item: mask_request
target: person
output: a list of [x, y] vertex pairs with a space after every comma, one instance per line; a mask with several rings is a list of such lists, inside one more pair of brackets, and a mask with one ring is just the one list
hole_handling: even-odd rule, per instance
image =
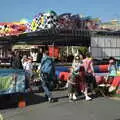
[[92, 91], [96, 88], [96, 81], [94, 75], [95, 77], [93, 65], [93, 60], [91, 56], [90, 57], [90, 53], [86, 53], [86, 56], [83, 60], [83, 65], [85, 69], [86, 75], [86, 81], [88, 84], [88, 85]]
[[43, 53], [42, 47], [41, 49], [40, 47], [37, 55], [37, 61], [38, 63], [41, 62], [42, 57]]
[[108, 67], [109, 75], [110, 76], [112, 77], [113, 75], [113, 77], [117, 75], [117, 71], [116, 62], [114, 58], [112, 57], [109, 58], [109, 63]]
[[[108, 75], [107, 80], [106, 80], [108, 84], [112, 84], [113, 81], [115, 76], [117, 75], [117, 68], [115, 59], [112, 57], [110, 57], [109, 60], [108, 71]], [[111, 92], [115, 90], [117, 88], [113, 86], [110, 86], [109, 88], [109, 92]]]
[[[22, 59], [21, 60], [22, 66], [24, 67], [24, 63], [27, 59], [27, 55], [23, 55]], [[23, 69], [24, 69], [25, 68], [23, 68]]]
[[30, 52], [30, 56], [33, 58], [33, 62], [36, 63], [37, 59], [37, 54], [38, 56], [37, 49], [33, 49], [34, 51], [31, 50]]
[[29, 88], [30, 91], [32, 91], [31, 85], [32, 79], [33, 72], [32, 74], [33, 67], [32, 62], [32, 57], [28, 57], [28, 58], [25, 56], [22, 63], [23, 67], [23, 68], [25, 71], [26, 87]]
[[11, 61], [11, 65], [13, 69], [23, 69], [21, 59], [21, 57], [18, 51], [14, 51], [13, 53], [12, 51]]
[[45, 94], [47, 97], [49, 102], [52, 102], [53, 100], [52, 94], [50, 90], [51, 88], [51, 86], [55, 78], [55, 65], [53, 59], [54, 58], [52, 58], [47, 54], [49, 54], [48, 49], [48, 48], [46, 45], [43, 51], [43, 57], [42, 57], [40, 66], [37, 68], [40, 69], [40, 77], [42, 85], [43, 91], [44, 89]]
[[70, 90], [69, 93], [70, 91], [69, 98], [71, 101], [72, 99], [74, 100], [78, 99], [77, 98], [75, 94], [75, 92], [78, 88], [79, 91], [79, 88], [81, 92], [85, 95], [85, 98], [87, 101], [92, 99], [88, 96], [87, 85], [85, 80], [85, 76], [84, 67], [82, 64], [82, 60], [83, 58], [81, 53], [80, 55], [76, 55], [73, 61], [72, 68], [72, 72], [70, 82], [68, 82], [69, 84], [68, 85]]
[[78, 55], [76, 56], [75, 56], [72, 64], [72, 68], [70, 70], [71, 73], [70, 74], [68, 82], [68, 91], [69, 99], [70, 101], [75, 100], [77, 100], [76, 94], [77, 90], [76, 86], [77, 82], [75, 78], [78, 76], [79, 76], [79, 72], [78, 72], [81, 65], [80, 58]]

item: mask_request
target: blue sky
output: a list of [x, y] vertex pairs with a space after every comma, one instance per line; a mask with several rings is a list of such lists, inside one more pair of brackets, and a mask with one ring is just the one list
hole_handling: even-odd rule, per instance
[[98, 17], [102, 19], [102, 21], [105, 21], [110, 20], [113, 18], [115, 18], [120, 19], [120, 0], [0, 0], [0, 22], [5, 22], [18, 21], [23, 18], [25, 18], [29, 20], [32, 20], [35, 15], [40, 12], [44, 12], [48, 10], [54, 10], [57, 14], [66, 13], [81, 14], [85, 16], [92, 16], [93, 18]]

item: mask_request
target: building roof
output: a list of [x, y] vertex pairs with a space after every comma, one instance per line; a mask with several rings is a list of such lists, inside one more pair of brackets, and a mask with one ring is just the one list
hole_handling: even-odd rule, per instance
[[62, 30], [58, 29], [51, 29], [47, 30], [43, 30], [32, 32], [20, 34], [19, 36], [9, 36], [1, 37], [0, 39], [0, 43], [1, 45], [10, 44], [43, 44], [41, 45], [45, 44], [52, 45], [52, 44], [57, 45], [77, 45], [88, 46], [90, 43], [90, 31], [82, 30], [71, 30], [63, 29], [65, 30], [61, 29]]

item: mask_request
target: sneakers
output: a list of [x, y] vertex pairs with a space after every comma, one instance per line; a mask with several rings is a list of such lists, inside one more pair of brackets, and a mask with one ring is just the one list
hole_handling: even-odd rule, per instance
[[92, 98], [88, 96], [87, 97], [86, 95], [85, 100], [88, 101], [92, 100]]
[[52, 100], [52, 98], [48, 98], [48, 101], [51, 102]]
[[72, 94], [69, 94], [69, 99], [72, 100]]
[[49, 103], [53, 103], [54, 101], [54, 99], [50, 97], [49, 96], [48, 101]]
[[70, 92], [69, 97], [69, 102], [72, 102], [77, 100], [77, 98], [75, 94], [71, 94]]
[[73, 100], [77, 100], [77, 98], [75, 94], [73, 94], [72, 98]]
[[116, 88], [117, 87], [112, 86], [110, 87], [109, 88], [109, 92], [113, 92]]

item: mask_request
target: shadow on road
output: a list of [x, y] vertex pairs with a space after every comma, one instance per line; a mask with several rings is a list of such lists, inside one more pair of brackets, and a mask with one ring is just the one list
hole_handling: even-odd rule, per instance
[[46, 99], [45, 96], [42, 96], [32, 93], [25, 95], [25, 100], [26, 98], [27, 105], [32, 105], [42, 103], [47, 101], [47, 97]]
[[[10, 96], [6, 95], [4, 96], [0, 96], [0, 109], [6, 109], [17, 108], [18, 107], [19, 95], [10, 95], [12, 96], [8, 95]], [[29, 106], [30, 105], [39, 104], [47, 101], [47, 99], [45, 97], [31, 93], [29, 93], [21, 96], [23, 96], [22, 99], [23, 97], [26, 102], [26, 105]]]

